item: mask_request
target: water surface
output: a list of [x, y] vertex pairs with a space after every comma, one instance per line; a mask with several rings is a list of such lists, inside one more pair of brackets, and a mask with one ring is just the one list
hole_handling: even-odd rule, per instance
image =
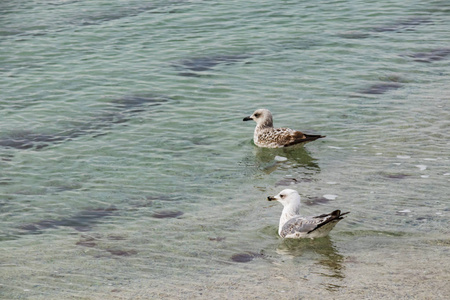
[[[362, 298], [442, 298], [448, 294], [449, 240], [449, 120], [450, 12], [447, 1], [406, 1], [394, 4], [390, 1], [317, 1], [313, 3], [298, 1], [130, 1], [17, 1], [0, 3], [0, 88], [0, 250], [0, 299], [110, 299], [163, 298], [245, 299]], [[319, 214], [339, 209], [352, 211], [327, 238], [309, 241], [282, 241], [276, 234], [281, 205], [264, 200], [287, 187], [297, 189], [303, 198], [303, 214]], [[291, 150], [257, 149], [251, 141], [254, 125], [241, 119], [262, 106], [273, 111], [275, 124], [324, 135], [328, 137]]]

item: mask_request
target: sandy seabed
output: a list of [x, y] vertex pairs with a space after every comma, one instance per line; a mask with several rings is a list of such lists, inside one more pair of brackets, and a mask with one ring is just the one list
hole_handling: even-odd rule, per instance
[[171, 299], [324, 299], [446, 299], [450, 293], [450, 258], [450, 240], [420, 241], [429, 245], [427, 249], [406, 244], [404, 248], [394, 250], [383, 245], [377, 246], [362, 253], [351, 253], [351, 249], [346, 249], [347, 253], [340, 264], [334, 265], [325, 259], [314, 264], [293, 264], [296, 258], [292, 258], [272, 263], [272, 265], [259, 266], [256, 270], [246, 264], [241, 272], [228, 276], [220, 276], [212, 278], [203, 278], [187, 283], [171, 283], [166, 286], [158, 286], [153, 289], [125, 296], [128, 292], [124, 292], [122, 296], [116, 295], [118, 297], [146, 299], [150, 298]]
[[[43, 259], [38, 256], [39, 251], [52, 252], [51, 247], [34, 251], [27, 251], [28, 257], [10, 253], [17, 261], [2, 262], [0, 299], [321, 299], [446, 299], [450, 292], [450, 259], [450, 240], [432, 237], [419, 239], [408, 237], [382, 236], [348, 236], [338, 235], [329, 239], [304, 242], [280, 242], [277, 249], [254, 255], [253, 259], [246, 262], [236, 262], [229, 257], [203, 257], [184, 259], [180, 266], [165, 268], [167, 261], [162, 261], [155, 270], [150, 264], [141, 267], [150, 257], [143, 251], [127, 256], [96, 256], [88, 253], [97, 250], [79, 245], [78, 257], [64, 259], [64, 253]], [[76, 267], [64, 272], [52, 266], [52, 261], [61, 266], [65, 263], [71, 266], [79, 257], [84, 257]]]

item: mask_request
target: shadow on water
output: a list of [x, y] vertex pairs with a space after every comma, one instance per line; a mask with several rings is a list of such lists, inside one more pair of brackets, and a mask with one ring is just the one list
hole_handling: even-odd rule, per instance
[[255, 156], [258, 167], [266, 173], [269, 174], [276, 170], [279, 167], [285, 164], [289, 164], [289, 168], [300, 168], [308, 170], [314, 173], [320, 172], [320, 168], [316, 161], [318, 161], [311, 156], [307, 149], [302, 146], [303, 145], [299, 145], [292, 148], [269, 149], [267, 148], [255, 148]]
[[[332, 278], [340, 280], [345, 279], [344, 268], [344, 256], [340, 254], [328, 236], [327, 237], [315, 239], [286, 239], [278, 246], [277, 251], [278, 254], [294, 257], [299, 257], [312, 254], [317, 255], [316, 265], [318, 266], [316, 274], [328, 278]], [[340, 288], [341, 286], [327, 282], [324, 284], [326, 289], [332, 291]], [[327, 271], [322, 271], [324, 269]]]
[[168, 101], [168, 97], [157, 95], [130, 95], [111, 101], [110, 105], [107, 109], [91, 118], [83, 121], [77, 121], [77, 127], [68, 129], [64, 129], [53, 134], [33, 132], [24, 130], [11, 132], [5, 136], [0, 138], [0, 146], [7, 148], [24, 149], [34, 149], [38, 150], [51, 145], [61, 143], [81, 136], [93, 134], [96, 136], [103, 135], [102, 130], [108, 129], [115, 124], [126, 122], [132, 114], [145, 111], [150, 107], [158, 106]]

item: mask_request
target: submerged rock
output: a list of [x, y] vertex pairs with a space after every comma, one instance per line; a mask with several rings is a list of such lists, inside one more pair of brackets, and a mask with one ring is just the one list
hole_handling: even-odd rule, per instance
[[402, 87], [403, 86], [399, 83], [393, 82], [389, 82], [385, 83], [380, 83], [374, 84], [367, 88], [360, 91], [360, 93], [367, 94], [383, 94], [389, 91], [398, 89]]
[[87, 240], [81, 240], [77, 242], [76, 245], [80, 246], [89, 247], [94, 247], [98, 244], [96, 242]]
[[152, 216], [152, 217], [161, 219], [164, 218], [176, 218], [184, 214], [183, 212], [179, 211], [158, 211], [160, 212], [155, 212]]
[[107, 133], [102, 132], [116, 124], [126, 122], [133, 113], [145, 111], [147, 107], [157, 106], [169, 101], [169, 98], [161, 95], [129, 95], [111, 101], [110, 105], [106, 111], [101, 112], [89, 119], [73, 122], [78, 125], [73, 128], [63, 129], [52, 134], [27, 131], [14, 131], [0, 138], [0, 146], [8, 148], [13, 148], [22, 150], [29, 149], [41, 149], [56, 144], [68, 141], [81, 136], [88, 135], [100, 136]]
[[111, 249], [107, 249], [105, 250], [113, 255], [118, 256], [127, 256], [136, 255], [138, 252], [135, 250], [129, 250]]
[[437, 49], [434, 49], [427, 52], [419, 52], [406, 55], [403, 55], [414, 59], [414, 61], [419, 62], [429, 63], [442, 60], [447, 58], [450, 54], [450, 48], [441, 48]]
[[245, 253], [241, 253], [239, 254], [235, 254], [231, 257], [232, 261], [237, 262], [242, 262], [240, 263], [248, 262], [254, 259], [255, 256], [253, 254]]
[[121, 110], [125, 111], [140, 112], [146, 110], [143, 108], [150, 106], [157, 106], [166, 102], [170, 99], [164, 96], [158, 95], [130, 95], [111, 101], [113, 105]]
[[248, 252], [244, 253], [240, 253], [232, 255], [231, 258], [232, 261], [237, 262], [244, 263], [252, 261], [255, 258], [262, 257], [263, 255], [264, 254], [260, 254], [251, 252]]
[[214, 237], [209, 237], [209, 240], [212, 241], [216, 241], [218, 242], [223, 241], [227, 238], [225, 237], [216, 237], [212, 238]]
[[[182, 60], [174, 64], [175, 68], [182, 69], [197, 72], [207, 71], [212, 69], [219, 64], [223, 64], [227, 65], [241, 61], [245, 59], [249, 58], [249, 55], [243, 54], [237, 54], [233, 55], [219, 55], [207, 57], [200, 57], [189, 59]], [[184, 76], [196, 76], [195, 73], [188, 72], [178, 73]]]
[[404, 179], [410, 176], [411, 175], [406, 174], [398, 173], [389, 174], [383, 173], [382, 176], [389, 179]]
[[415, 16], [396, 21], [390, 24], [378, 26], [373, 28], [372, 27], [372, 31], [377, 32], [388, 32], [395, 31], [411, 30], [415, 27], [420, 25], [432, 23], [432, 21], [427, 17]]
[[114, 215], [117, 209], [113, 207], [108, 208], [99, 208], [89, 209], [81, 211], [73, 216], [60, 219], [53, 219], [43, 220], [36, 222], [19, 226], [19, 230], [20, 229], [27, 231], [30, 233], [41, 233], [43, 230], [48, 229], [60, 227], [71, 227], [78, 231], [89, 231], [95, 224], [99, 223], [102, 218]]
[[26, 131], [16, 131], [18, 132], [13, 132], [8, 136], [4, 137], [0, 139], [0, 146], [6, 147], [6, 148], [27, 149], [33, 148], [40, 149], [49, 145], [52, 144], [63, 141], [71, 137], [70, 135], [66, 136], [57, 134], [53, 135]]
[[363, 39], [371, 37], [371, 35], [367, 33], [358, 31], [347, 31], [349, 32], [345, 32], [338, 34], [339, 37], [347, 39]]

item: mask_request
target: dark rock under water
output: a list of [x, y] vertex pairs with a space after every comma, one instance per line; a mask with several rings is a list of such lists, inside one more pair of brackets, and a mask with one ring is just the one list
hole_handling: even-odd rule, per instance
[[263, 254], [259, 253], [249, 252], [245, 252], [247, 253], [240, 253], [232, 255], [231, 258], [232, 261], [237, 262], [244, 263], [252, 261], [254, 258], [263, 257]]
[[[207, 57], [201, 57], [189, 59], [182, 60], [172, 65], [176, 68], [186, 70], [197, 72], [201, 72], [211, 70], [216, 66], [222, 64], [228, 65], [234, 63], [244, 60], [251, 56], [244, 54], [237, 54], [235, 55], [219, 55]], [[190, 72], [183, 72], [179, 75], [188, 76], [198, 76], [194, 73]]]
[[111, 249], [110, 249], [106, 249], [106, 251], [113, 255], [118, 256], [127, 256], [136, 255], [138, 253], [137, 251], [132, 249], [130, 250]]
[[363, 32], [355, 31], [347, 31], [349, 32], [344, 32], [337, 35], [339, 37], [347, 39], [365, 39], [371, 37], [371, 35], [367, 33]]
[[157, 106], [169, 101], [169, 98], [161, 95], [129, 95], [118, 99], [112, 100], [107, 110], [99, 113], [93, 117], [84, 121], [77, 121], [78, 126], [73, 128], [65, 129], [51, 134], [27, 131], [18, 131], [12, 132], [4, 137], [0, 137], [0, 147], [11, 148], [22, 150], [31, 149], [38, 150], [49, 146], [67, 141], [81, 136], [90, 135], [100, 136], [104, 134], [102, 131], [111, 127], [112, 125], [126, 122], [132, 114], [144, 111], [149, 107]]
[[121, 98], [114, 100], [110, 102], [114, 107], [122, 111], [131, 112], [140, 112], [145, 110], [144, 108], [152, 106], [157, 106], [170, 100], [168, 97], [160, 95], [128, 95]]
[[377, 26], [373, 28], [372, 27], [372, 31], [377, 32], [395, 32], [407, 30], [413, 30], [414, 27], [421, 25], [428, 24], [432, 23], [432, 22], [429, 18], [425, 17], [417, 16], [413, 16], [415, 17], [411, 17], [404, 19], [399, 20], [394, 22], [390, 24]]
[[216, 241], [218, 242], [223, 241], [227, 238], [225, 237], [209, 237], [208, 239], [211, 241]]
[[393, 82], [388, 82], [384, 83], [380, 83], [374, 84], [365, 89], [361, 90], [360, 93], [367, 94], [383, 94], [389, 91], [398, 89], [402, 87], [403, 86], [399, 83]]
[[24, 132], [15, 132], [8, 136], [0, 139], [0, 146], [8, 148], [24, 149], [28, 149], [33, 148], [40, 149], [49, 145], [49, 144], [56, 143], [63, 141], [71, 137], [70, 135], [66, 136], [54, 135], [38, 133], [30, 132], [22, 131]]
[[50, 219], [42, 220], [37, 222], [26, 224], [19, 226], [19, 229], [26, 231], [29, 233], [36, 234], [42, 233], [43, 230], [60, 227], [71, 227], [78, 231], [87, 231], [91, 230], [93, 226], [99, 223], [101, 219], [116, 214], [117, 209], [113, 207], [107, 208], [98, 208], [82, 210], [73, 216], [68, 217], [60, 219]]
[[404, 179], [409, 177], [411, 176], [407, 174], [397, 173], [390, 174], [382, 173], [381, 175], [386, 178], [391, 179], [397, 179], [399, 180]]
[[97, 243], [93, 240], [81, 240], [77, 242], [76, 245], [79, 246], [89, 247], [93, 247], [97, 246]]
[[152, 214], [152, 217], [155, 218], [161, 219], [164, 218], [176, 218], [184, 214], [183, 212], [179, 211], [160, 211]]
[[420, 52], [404, 55], [404, 56], [408, 57], [413, 58], [414, 61], [418, 62], [431, 63], [437, 61], [443, 60], [450, 56], [450, 48], [438, 48], [440, 49], [435, 49], [425, 52]]
[[160, 3], [156, 3], [155, 1], [151, 1], [147, 4], [144, 0], [141, 5], [129, 5], [120, 7], [120, 9], [104, 9], [97, 11], [81, 11], [84, 13], [74, 20], [72, 22], [81, 26], [86, 26], [99, 25], [105, 22], [116, 21], [125, 18], [129, 18], [137, 16], [143, 13], [174, 13], [178, 11], [172, 7], [183, 2], [182, 0], [178, 1], [163, 1]]
[[116, 241], [125, 240], [126, 238], [122, 236], [114, 235], [108, 235], [106, 238], [100, 234], [96, 233], [90, 235], [86, 235], [82, 234], [79, 241], [74, 245], [91, 248], [95, 248], [99, 250], [105, 251], [115, 256], [130, 256], [134, 255], [138, 253], [138, 251], [131, 249], [125, 250], [120, 248], [117, 244], [110, 248], [106, 248], [100, 246], [105, 245], [106, 240], [112, 241]]

